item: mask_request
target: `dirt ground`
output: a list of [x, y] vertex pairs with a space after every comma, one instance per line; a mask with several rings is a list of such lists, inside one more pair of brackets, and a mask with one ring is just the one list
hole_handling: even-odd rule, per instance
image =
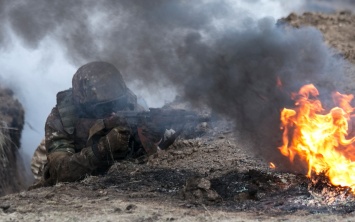
[[90, 176], [80, 182], [70, 183], [60, 183], [53, 187], [47, 187], [5, 196], [0, 198], [0, 221], [7, 221], [305, 221], [327, 221], [331, 220], [340, 221], [351, 220], [355, 218], [355, 198], [344, 188], [329, 186], [325, 178], [320, 178], [318, 183], [312, 182], [303, 175], [273, 171], [261, 160], [246, 151], [246, 144], [239, 144], [227, 123], [222, 121], [216, 122], [206, 134], [198, 138], [192, 139], [180, 139], [167, 151], [162, 151], [156, 155], [149, 158], [148, 163], [141, 164], [134, 161], [117, 162], [104, 176]]
[[[169, 150], [160, 152], [150, 158], [146, 164], [134, 160], [116, 163], [105, 176], [90, 176], [80, 182], [72, 183], [61, 183], [53, 187], [47, 187], [0, 197], [0, 221], [167, 221], [355, 221], [355, 198], [346, 187], [338, 187], [330, 186], [326, 178], [320, 176], [311, 180], [302, 175], [271, 170], [269, 165], [248, 151], [248, 144], [244, 143], [233, 132], [233, 126], [222, 120], [217, 120], [210, 123], [207, 132], [193, 139], [181, 138]], [[335, 14], [306, 13], [302, 15], [292, 14], [284, 19], [294, 26], [312, 25], [324, 33], [325, 42], [338, 50], [340, 54], [355, 64], [355, 16], [347, 12], [340, 12]], [[354, 73], [353, 65], [349, 65], [349, 79]]]

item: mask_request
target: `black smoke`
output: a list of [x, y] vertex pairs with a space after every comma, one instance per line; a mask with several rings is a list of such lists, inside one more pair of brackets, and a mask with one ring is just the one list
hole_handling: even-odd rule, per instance
[[[0, 0], [0, 41], [5, 48], [7, 38], [6, 30], [10, 29], [27, 47], [35, 49], [46, 38], [54, 39], [60, 45], [71, 63], [78, 67], [93, 60], [100, 60], [110, 62], [120, 69], [127, 81], [140, 81], [143, 87], [153, 90], [158, 87], [173, 88], [185, 99], [194, 105], [207, 105], [214, 112], [227, 117], [234, 121], [238, 129], [253, 136], [253, 141], [258, 141], [255, 150], [262, 151], [269, 161], [278, 153], [276, 148], [279, 141], [279, 112], [282, 107], [292, 105], [289, 96], [292, 91], [297, 91], [300, 86], [306, 83], [315, 83], [321, 91], [330, 92], [336, 88], [336, 83], [341, 81], [343, 73], [343, 63], [323, 42], [320, 32], [311, 28], [293, 29], [284, 24], [279, 24], [271, 18], [256, 20], [243, 14], [242, 10], [232, 10], [228, 1], [128, 0], [106, 0], [100, 1], [88, 0], [66, 1], [62, 0], [10, 1]], [[283, 88], [277, 87], [278, 78], [283, 83]]]

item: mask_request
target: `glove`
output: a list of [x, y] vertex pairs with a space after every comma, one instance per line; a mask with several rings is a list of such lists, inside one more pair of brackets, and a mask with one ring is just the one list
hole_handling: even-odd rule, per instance
[[85, 177], [85, 175], [90, 174], [94, 171], [100, 166], [102, 162], [97, 159], [94, 155], [93, 151], [90, 147], [86, 147], [77, 153], [63, 152], [61, 151], [53, 152], [47, 155], [48, 161], [44, 168], [43, 177], [40, 183], [36, 184], [31, 188], [36, 188], [36, 187], [53, 185], [59, 182], [70, 182], [79, 180]]
[[100, 139], [98, 143], [93, 145], [92, 148], [95, 155], [99, 160], [113, 160], [119, 158], [121, 158], [125, 156], [129, 150], [129, 143], [130, 135], [131, 133], [129, 129], [125, 127], [115, 127], [105, 136], [101, 138]]
[[53, 185], [58, 181], [62, 181], [61, 175], [65, 175], [71, 172], [61, 172], [63, 167], [62, 165], [63, 160], [70, 157], [71, 154], [67, 152], [53, 152], [47, 156], [48, 161], [44, 168], [43, 173], [43, 177], [42, 186], [46, 186]]
[[109, 117], [105, 119], [104, 118], [104, 123], [105, 129], [112, 129], [118, 126], [127, 126], [127, 121], [123, 117], [115, 115], [113, 115]]

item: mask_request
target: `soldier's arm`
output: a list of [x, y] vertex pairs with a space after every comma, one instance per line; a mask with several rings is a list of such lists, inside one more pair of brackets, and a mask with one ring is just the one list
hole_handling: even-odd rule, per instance
[[84, 175], [90, 174], [100, 166], [100, 162], [94, 154], [91, 147], [83, 148], [79, 153], [75, 153], [74, 141], [69, 134], [65, 132], [61, 123], [58, 111], [55, 107], [47, 119], [45, 127], [45, 143], [46, 145], [48, 162], [45, 168], [43, 177], [46, 184], [48, 185], [52, 185], [58, 182], [68, 182], [80, 180], [86, 176]]

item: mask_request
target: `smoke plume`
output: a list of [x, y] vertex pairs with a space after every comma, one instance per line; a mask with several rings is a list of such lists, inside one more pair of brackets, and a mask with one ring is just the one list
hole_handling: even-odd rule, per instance
[[[53, 43], [71, 65], [77, 68], [85, 63], [96, 60], [111, 62], [122, 72], [126, 81], [137, 88], [142, 88], [153, 94], [167, 90], [175, 92], [194, 105], [207, 105], [214, 112], [233, 120], [238, 128], [256, 137], [260, 143], [256, 148], [264, 153], [277, 153], [276, 149], [278, 128], [278, 115], [281, 108], [292, 103], [288, 98], [290, 92], [297, 91], [302, 84], [311, 82], [319, 85], [321, 90], [332, 91], [343, 74], [343, 60], [333, 57], [333, 52], [324, 44], [320, 32], [311, 28], [293, 29], [267, 16], [268, 12], [278, 16], [285, 15], [285, 9], [301, 9], [302, 3], [281, 3], [284, 1], [233, 1], [229, 0], [215, 1], [211, 0], [191, 1], [141, 0], [65, 1], [61, 0], [49, 1], [45, 0], [29, 1], [22, 0], [10, 1], [0, 0], [0, 40], [3, 50], [11, 50], [13, 44], [21, 44], [30, 49], [34, 50]], [[48, 52], [48, 59], [39, 62], [48, 63], [55, 63]], [[283, 85], [282, 91], [276, 84], [279, 78]], [[60, 73], [61, 69], [58, 64], [56, 72]], [[254, 11], [246, 10], [252, 6]]]

